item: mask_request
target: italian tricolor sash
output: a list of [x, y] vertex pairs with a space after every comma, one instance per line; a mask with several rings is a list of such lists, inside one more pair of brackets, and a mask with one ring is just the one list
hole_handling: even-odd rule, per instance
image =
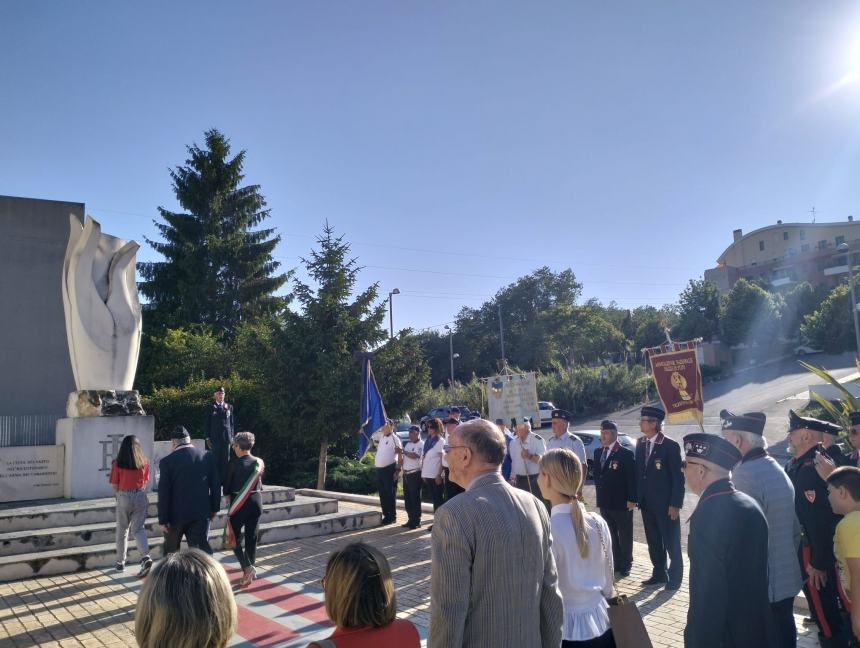
[[242, 507], [250, 496], [254, 491], [259, 481], [264, 470], [264, 463], [261, 458], [255, 457], [254, 471], [237, 494], [229, 508], [222, 538], [224, 548], [227, 549], [233, 548], [236, 544], [236, 539], [229, 518], [236, 514]]

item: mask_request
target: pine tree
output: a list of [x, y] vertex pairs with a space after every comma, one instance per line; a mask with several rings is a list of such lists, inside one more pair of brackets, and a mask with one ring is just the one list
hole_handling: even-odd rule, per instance
[[297, 382], [292, 392], [296, 415], [308, 437], [320, 442], [318, 488], [324, 488], [326, 460], [329, 444], [356, 434], [358, 425], [360, 378], [360, 365], [355, 359], [355, 353], [366, 351], [385, 339], [384, 319], [386, 312], [385, 302], [374, 304], [378, 296], [378, 284], [374, 283], [357, 295], [352, 295], [361, 269], [355, 258], [349, 258], [350, 246], [340, 237], [336, 237], [333, 228], [326, 223], [322, 236], [318, 237], [319, 250], [312, 250], [310, 257], [302, 260], [308, 274], [317, 288], [295, 281], [295, 293], [303, 311], [301, 315], [294, 315], [290, 329], [293, 369], [289, 373]]
[[145, 306], [148, 327], [179, 327], [191, 324], [207, 324], [230, 335], [240, 322], [254, 319], [262, 314], [282, 312], [288, 299], [274, 294], [289, 278], [289, 274], [275, 274], [281, 264], [273, 259], [272, 253], [280, 238], [272, 229], [253, 229], [271, 215], [258, 185], [240, 186], [244, 178], [242, 171], [246, 153], [244, 149], [231, 158], [229, 140], [216, 129], [205, 132], [206, 147], [189, 146], [187, 163], [170, 171], [175, 195], [184, 212], [175, 212], [159, 207], [159, 213], [164, 222], [154, 221], [164, 241], [145, 240], [166, 260], [140, 263], [138, 269], [143, 279], [139, 287], [148, 302]]

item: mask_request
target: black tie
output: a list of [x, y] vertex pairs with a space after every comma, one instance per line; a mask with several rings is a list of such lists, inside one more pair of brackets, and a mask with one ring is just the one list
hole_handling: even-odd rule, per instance
[[652, 443], [649, 439], [649, 441], [647, 441], [646, 450], [646, 462], [650, 459], [650, 455], [652, 450]]
[[609, 448], [605, 447], [603, 450], [603, 455], [601, 461], [601, 467], [603, 467], [608, 457]]

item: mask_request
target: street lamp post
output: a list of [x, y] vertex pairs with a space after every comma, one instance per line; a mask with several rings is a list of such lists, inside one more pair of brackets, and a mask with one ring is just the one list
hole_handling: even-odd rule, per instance
[[444, 329], [448, 331], [449, 335], [449, 347], [450, 369], [450, 383], [453, 387], [454, 379], [454, 364], [453, 341], [452, 336], [453, 332], [449, 325], [445, 325]]
[[851, 252], [847, 243], [843, 243], [836, 247], [837, 249], [846, 253], [846, 261], [848, 268], [848, 279], [850, 291], [851, 307], [855, 336], [855, 353], [860, 359], [860, 324], [858, 324], [858, 320], [857, 303], [853, 278], [854, 268]]
[[388, 296], [389, 304], [390, 326], [390, 338], [393, 338], [393, 305], [392, 296], [395, 295], [400, 294], [399, 288], [395, 288], [395, 289], [389, 292]]

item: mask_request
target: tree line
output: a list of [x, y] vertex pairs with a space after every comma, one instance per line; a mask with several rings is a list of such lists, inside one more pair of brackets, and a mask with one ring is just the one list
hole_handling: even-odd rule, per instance
[[226, 384], [240, 428], [255, 431], [272, 479], [310, 486], [330, 452], [340, 458], [355, 454], [360, 392], [360, 352], [374, 352], [373, 367], [389, 414], [419, 416], [432, 406], [457, 402], [481, 408], [480, 378], [502, 370], [500, 318], [503, 326], [506, 367], [539, 371], [539, 396], [580, 414], [592, 414], [644, 399], [648, 380], [639, 350], [662, 343], [667, 328], [675, 338], [719, 338], [727, 344], [768, 345], [803, 334], [829, 352], [849, 348], [853, 338], [845, 286], [826, 292], [803, 283], [784, 293], [743, 279], [722, 299], [713, 283], [692, 279], [675, 304], [627, 309], [582, 298], [582, 288], [571, 268], [556, 272], [544, 266], [504, 287], [478, 308], [462, 307], [451, 327], [458, 356], [451, 382], [449, 336], [442, 332], [401, 330], [391, 339], [385, 327], [386, 307], [377, 283], [359, 285], [360, 265], [343, 236], [326, 222], [314, 245], [300, 261], [309, 282], [300, 281], [293, 271], [284, 271], [272, 254], [281, 237], [264, 224], [271, 216], [259, 185], [244, 184], [245, 150], [232, 155], [229, 139], [215, 129], [206, 132], [204, 146], [190, 145], [186, 161], [169, 172], [180, 212], [159, 207], [155, 224], [161, 240], [146, 240], [162, 259], [139, 264], [140, 290], [144, 297], [144, 333], [136, 384], [156, 421], [159, 436], [180, 422], [196, 434], [202, 433], [202, 412], [217, 384]]

